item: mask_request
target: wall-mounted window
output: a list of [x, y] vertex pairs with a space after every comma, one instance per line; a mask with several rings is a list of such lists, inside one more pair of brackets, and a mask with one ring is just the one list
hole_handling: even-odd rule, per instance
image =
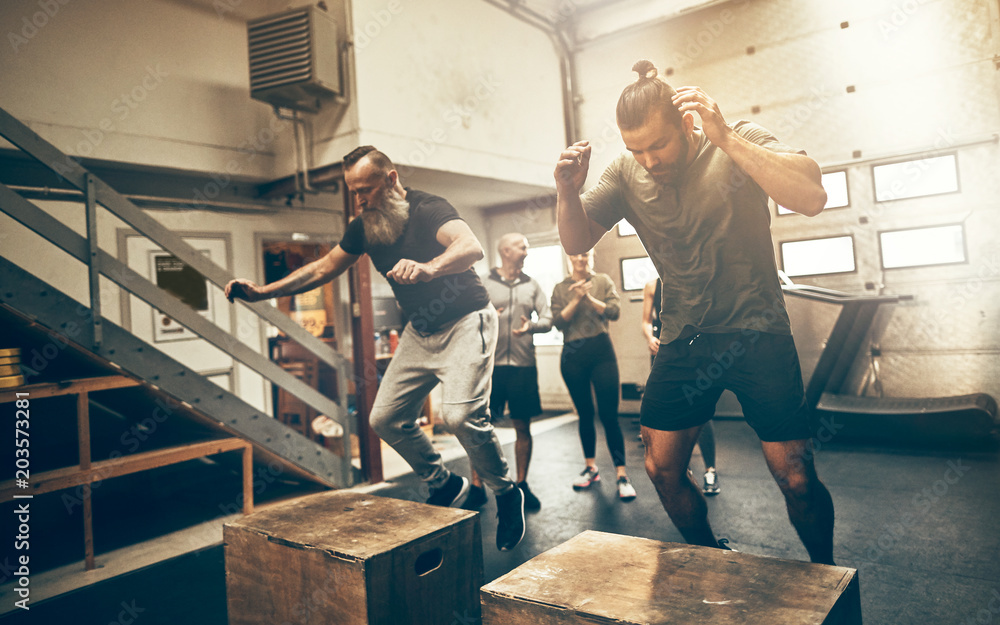
[[882, 202], [950, 193], [959, 191], [957, 160], [956, 154], [949, 154], [940, 156], [872, 166], [876, 202]]
[[[840, 170], [822, 174], [822, 184], [827, 193], [828, 199], [823, 209], [841, 208], [849, 206], [849, 198], [847, 182], [847, 170]], [[794, 212], [779, 205], [777, 205], [777, 213], [780, 215], [794, 214]]]
[[959, 224], [952, 225], [885, 231], [879, 232], [882, 268], [887, 269], [961, 263], [967, 261], [963, 226]]
[[625, 258], [621, 259], [621, 282], [623, 291], [631, 291], [642, 290], [646, 283], [658, 277], [656, 270], [652, 262], [647, 255], [642, 257]]
[[621, 237], [633, 235], [637, 234], [633, 226], [626, 220], [623, 219], [617, 223], [618, 235]]
[[780, 247], [783, 271], [789, 276], [821, 275], [854, 272], [856, 268], [853, 239], [850, 235], [833, 237], [781, 242]]

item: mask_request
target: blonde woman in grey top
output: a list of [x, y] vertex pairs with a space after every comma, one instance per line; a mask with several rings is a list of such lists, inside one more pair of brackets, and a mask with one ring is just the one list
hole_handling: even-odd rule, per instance
[[561, 373], [579, 417], [579, 430], [586, 467], [573, 484], [575, 490], [586, 490], [601, 479], [595, 460], [596, 437], [594, 396], [597, 402], [596, 411], [604, 427], [606, 441], [616, 470], [618, 494], [623, 501], [631, 501], [637, 495], [626, 473], [624, 441], [618, 418], [619, 374], [616, 356], [608, 332], [608, 323], [620, 317], [620, 298], [610, 277], [592, 272], [592, 253], [569, 256], [572, 271], [569, 277], [555, 286], [551, 300], [553, 325], [565, 335], [560, 364]]

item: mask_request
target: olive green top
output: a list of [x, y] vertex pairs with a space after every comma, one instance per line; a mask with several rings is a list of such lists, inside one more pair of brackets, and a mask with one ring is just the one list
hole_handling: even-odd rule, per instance
[[576, 313], [569, 321], [562, 318], [562, 311], [574, 299], [569, 287], [577, 281], [573, 277], [568, 277], [555, 286], [550, 303], [554, 326], [564, 333], [564, 345], [573, 341], [592, 337], [608, 331], [608, 322], [619, 319], [620, 313], [620, 297], [611, 278], [605, 274], [590, 273], [591, 285], [590, 295], [606, 305], [604, 313], [599, 315], [591, 305], [581, 303], [577, 308]]

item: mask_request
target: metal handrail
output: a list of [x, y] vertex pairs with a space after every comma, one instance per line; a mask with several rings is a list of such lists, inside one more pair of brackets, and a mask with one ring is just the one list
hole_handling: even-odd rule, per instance
[[[275, 326], [319, 359], [334, 368], [345, 387], [338, 402], [331, 400], [282, 369], [232, 335], [207, 320], [177, 299], [97, 247], [92, 228], [88, 228], [89, 238], [81, 236], [43, 211], [8, 187], [0, 183], [0, 209], [85, 264], [92, 276], [98, 272], [189, 328], [212, 345], [300, 399], [311, 407], [339, 422], [344, 428], [346, 444], [352, 431], [346, 403], [347, 359], [266, 302], [241, 303], [261, 318]], [[199, 252], [177, 235], [146, 214], [130, 201], [0, 107], [0, 135], [81, 190], [87, 207], [99, 204], [157, 245], [200, 273], [205, 278], [222, 289], [234, 276]], [[93, 337], [95, 345], [100, 344], [99, 315], [95, 315]], [[92, 288], [91, 297], [94, 313], [99, 312], [99, 294]], [[97, 281], [91, 278], [92, 287]]]
[[912, 300], [913, 296], [908, 294], [900, 295], [855, 295], [831, 289], [809, 285], [791, 284], [783, 284], [782, 289], [784, 293], [807, 299], [837, 304], [842, 304], [850, 302], [859, 302], [896, 303], [900, 301]]

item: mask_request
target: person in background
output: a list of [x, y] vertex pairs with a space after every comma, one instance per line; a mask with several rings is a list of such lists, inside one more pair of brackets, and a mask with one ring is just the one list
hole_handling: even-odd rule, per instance
[[610, 277], [592, 272], [592, 252], [570, 255], [571, 275], [555, 286], [551, 300], [554, 326], [565, 334], [560, 363], [561, 373], [579, 417], [578, 426], [585, 459], [585, 468], [573, 483], [574, 490], [585, 490], [601, 480], [595, 457], [596, 435], [594, 397], [597, 403], [597, 413], [604, 428], [606, 441], [616, 470], [618, 496], [623, 501], [635, 500], [636, 492], [627, 474], [624, 441], [618, 414], [619, 388], [619, 372], [616, 355], [608, 331], [608, 322], [620, 318], [620, 298]]
[[633, 225], [663, 284], [661, 344], [644, 391], [640, 412], [647, 472], [670, 518], [688, 543], [721, 548], [709, 523], [704, 496], [688, 474], [690, 457], [701, 426], [712, 417], [721, 392], [729, 388], [740, 401], [745, 419], [759, 437], [766, 462], [783, 495], [790, 520], [813, 562], [833, 565], [834, 505], [830, 494], [817, 475], [810, 441], [812, 430], [800, 366], [776, 268], [768, 200], [808, 217], [821, 213], [827, 200], [819, 165], [802, 151], [783, 144], [763, 127], [746, 120], [727, 123], [717, 103], [699, 86], [683, 86], [676, 90], [659, 77], [652, 63], [643, 59], [632, 66], [639, 79], [622, 89], [615, 116], [627, 152], [615, 157], [596, 184], [581, 197], [593, 147], [585, 140], [567, 147], [560, 155], [554, 173], [557, 190], [557, 226], [565, 252], [578, 255], [591, 249], [621, 218]]
[[[516, 432], [515, 453], [517, 484], [524, 494], [526, 511], [538, 511], [542, 504], [528, 487], [527, 476], [531, 458], [533, 442], [530, 431], [530, 420], [542, 413], [533, 335], [548, 332], [552, 327], [552, 318], [546, 295], [537, 281], [523, 273], [524, 262], [528, 254], [528, 241], [521, 233], [508, 233], [499, 238], [497, 247], [501, 266], [493, 268], [482, 281], [499, 316], [498, 342], [495, 353], [490, 408], [493, 419], [500, 419], [504, 415], [505, 407], [509, 407], [511, 421]], [[477, 474], [473, 471], [471, 491], [464, 507], [468, 509], [480, 508], [486, 501], [486, 495]]]
[[[660, 346], [659, 338], [661, 326], [660, 315], [662, 292], [662, 283], [658, 278], [647, 282], [643, 289], [642, 330], [651, 354], [650, 359], [651, 367], [654, 362]], [[721, 489], [716, 468], [716, 448], [713, 423], [710, 419], [702, 427], [697, 443], [700, 450], [705, 467], [702, 490], [705, 495], [712, 496], [719, 494]]]
[[472, 264], [485, 257], [480, 243], [452, 205], [440, 197], [403, 187], [390, 158], [370, 145], [359, 147], [343, 158], [345, 182], [361, 214], [349, 223], [341, 242], [325, 256], [272, 283], [260, 287], [249, 280], [233, 280], [224, 287], [227, 298], [253, 301], [305, 292], [334, 279], [367, 254], [378, 271], [386, 277], [407, 321], [397, 349], [382, 379], [369, 419], [373, 430], [405, 460], [429, 488], [428, 504], [455, 507], [462, 505], [469, 491], [469, 480], [448, 470], [430, 441], [416, 423], [427, 395], [440, 383], [443, 388], [442, 419], [466, 451], [471, 465], [495, 494], [498, 508], [497, 549], [512, 550], [525, 534], [523, 494], [510, 477], [508, 467], [489, 418], [490, 384], [497, 333], [497, 314]]

